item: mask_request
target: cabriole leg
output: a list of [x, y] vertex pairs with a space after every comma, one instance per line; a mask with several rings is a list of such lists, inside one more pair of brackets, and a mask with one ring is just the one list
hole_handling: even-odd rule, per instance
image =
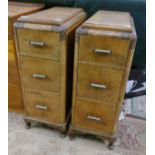
[[25, 124], [25, 128], [27, 129], [31, 128], [31, 122], [25, 119], [24, 118]]
[[116, 138], [111, 138], [110, 140], [109, 138], [109, 143], [108, 148], [111, 150], [115, 149], [114, 148], [114, 144], [116, 140]]
[[59, 136], [61, 138], [65, 138], [67, 134], [66, 135], [66, 130], [64, 131], [60, 131]]

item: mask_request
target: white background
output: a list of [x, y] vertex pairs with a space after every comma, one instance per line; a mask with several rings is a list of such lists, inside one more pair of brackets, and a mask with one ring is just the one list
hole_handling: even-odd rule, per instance
[[155, 1], [153, 0], [148, 0], [147, 3], [147, 36], [146, 34], [147, 42], [147, 48], [146, 52], [147, 56], [146, 62], [147, 61], [146, 69], [147, 77], [146, 75], [147, 81], [146, 81], [147, 86], [146, 90], [147, 90], [146, 102], [147, 108], [146, 114], [147, 124], [147, 155], [154, 155], [155, 153]]

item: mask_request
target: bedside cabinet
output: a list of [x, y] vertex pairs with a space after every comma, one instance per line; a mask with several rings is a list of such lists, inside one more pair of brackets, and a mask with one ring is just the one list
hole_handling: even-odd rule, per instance
[[86, 16], [82, 9], [78, 8], [55, 7], [26, 16], [21, 16], [15, 24], [14, 26], [15, 30], [16, 43], [18, 62], [20, 73], [24, 103], [25, 107], [25, 120], [27, 128], [31, 126], [31, 122], [35, 121], [45, 123], [60, 130], [63, 133], [66, 129], [67, 119], [68, 121], [71, 103], [72, 89], [72, 69], [73, 63], [74, 45], [74, 41], [75, 29], [85, 20]]
[[42, 4], [31, 3], [15, 2], [8, 2], [8, 106], [10, 111], [21, 112], [23, 112], [24, 108], [22, 107], [24, 107], [22, 99], [20, 82], [19, 79], [19, 73], [17, 63], [17, 59], [15, 51], [14, 43], [13, 30], [13, 24], [19, 16], [29, 14], [40, 10], [44, 8], [44, 5]]
[[73, 90], [72, 113], [72, 117], [70, 129], [70, 138], [72, 139], [77, 133], [84, 134], [93, 134], [102, 139], [107, 138], [109, 141], [109, 148], [112, 149], [113, 148], [113, 144], [116, 138], [116, 132], [117, 124], [118, 120], [124, 97], [125, 89], [129, 74], [133, 56], [136, 42], [136, 34], [132, 17], [129, 13], [123, 12], [99, 11], [90, 18], [79, 27], [76, 32], [75, 52], [74, 63], [74, 83]]

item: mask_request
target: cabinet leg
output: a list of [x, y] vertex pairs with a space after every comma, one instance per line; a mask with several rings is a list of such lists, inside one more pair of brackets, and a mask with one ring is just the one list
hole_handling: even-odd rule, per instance
[[69, 136], [70, 141], [71, 140], [75, 140], [75, 135], [71, 134]]
[[114, 144], [116, 140], [116, 138], [112, 138], [114, 139], [110, 139], [109, 142], [108, 148], [111, 150], [115, 149], [114, 148]]
[[114, 150], [114, 143], [109, 143], [108, 147], [110, 150]]
[[69, 136], [70, 141], [71, 140], [75, 140], [75, 136], [76, 136], [73, 128], [70, 126], [68, 134]]
[[74, 132], [72, 131], [70, 131], [69, 134], [69, 139], [71, 140], [75, 140], [76, 136]]
[[65, 138], [67, 136], [66, 131], [60, 131], [59, 136], [61, 138]]
[[27, 129], [31, 128], [31, 122], [27, 120], [23, 120], [25, 121], [25, 128]]

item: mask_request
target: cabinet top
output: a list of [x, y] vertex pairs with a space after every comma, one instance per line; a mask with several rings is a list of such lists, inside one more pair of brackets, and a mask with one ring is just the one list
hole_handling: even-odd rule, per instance
[[102, 11], [100, 10], [98, 11], [83, 24], [82, 27], [96, 29], [103, 29], [116, 31], [120, 31], [131, 32], [132, 30], [131, 18], [130, 13], [126, 12], [109, 11]]
[[22, 16], [19, 18], [18, 17], [18, 21], [26, 22], [28, 23], [41, 24], [54, 25], [59, 26], [65, 23], [73, 18], [74, 18], [79, 15], [79, 14], [83, 12], [83, 9], [79, 8], [60, 7], [54, 7], [49, 9], [48, 9], [35, 13], [34, 13], [30, 15]]
[[36, 3], [32, 3], [16, 2], [8, 2], [8, 16], [9, 20], [11, 18], [15, 18], [25, 14], [27, 14], [41, 9], [44, 8], [44, 4]]

